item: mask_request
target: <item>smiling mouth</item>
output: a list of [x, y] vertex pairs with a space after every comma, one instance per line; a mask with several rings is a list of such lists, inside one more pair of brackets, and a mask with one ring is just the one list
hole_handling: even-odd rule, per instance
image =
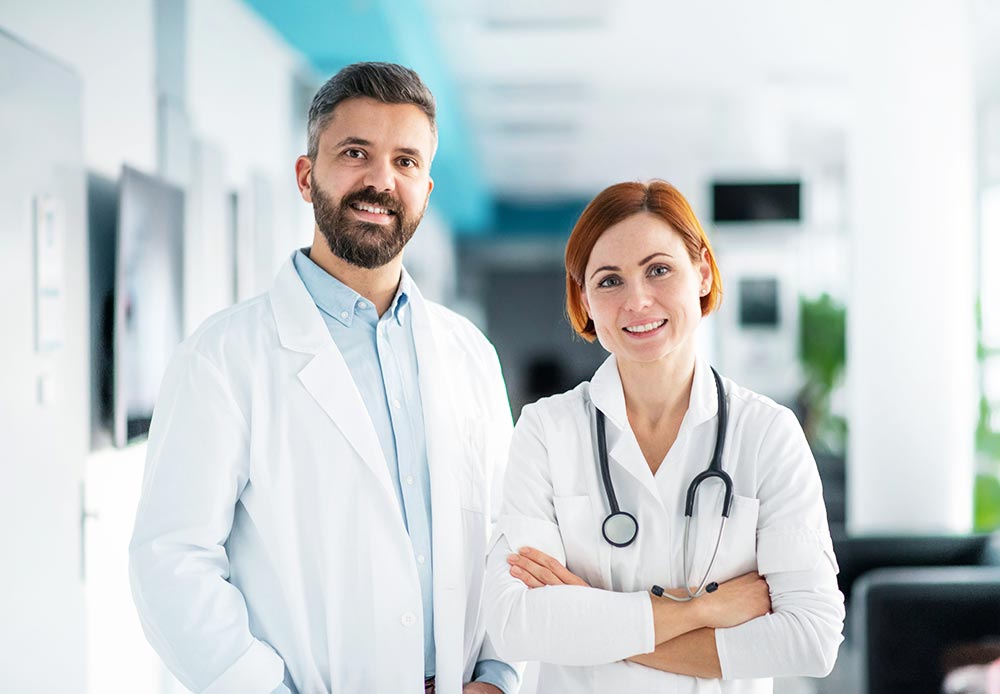
[[360, 202], [353, 202], [349, 205], [355, 210], [372, 214], [387, 216], [393, 216], [395, 213], [391, 210], [382, 207]]
[[666, 319], [662, 319], [658, 321], [655, 321], [640, 325], [623, 327], [623, 330], [632, 334], [641, 334], [650, 332], [657, 329], [666, 323]]

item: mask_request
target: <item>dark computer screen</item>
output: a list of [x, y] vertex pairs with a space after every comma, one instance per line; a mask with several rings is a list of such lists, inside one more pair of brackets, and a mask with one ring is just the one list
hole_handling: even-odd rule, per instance
[[120, 180], [117, 231], [114, 324], [114, 443], [123, 446], [147, 433], [160, 382], [169, 359], [183, 337], [183, 263], [184, 199], [183, 190], [125, 166]]
[[713, 218], [714, 222], [795, 221], [801, 220], [801, 184], [797, 182], [769, 182], [765, 183], [715, 182], [712, 186], [712, 198]]

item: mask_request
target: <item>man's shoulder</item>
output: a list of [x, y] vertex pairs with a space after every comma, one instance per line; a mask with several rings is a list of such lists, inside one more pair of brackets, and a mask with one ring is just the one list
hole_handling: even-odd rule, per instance
[[237, 346], [247, 346], [261, 337], [274, 322], [268, 294], [264, 293], [219, 311], [205, 319], [201, 324], [182, 344], [182, 348], [208, 356], [214, 355]]
[[450, 335], [462, 344], [467, 347], [494, 352], [494, 346], [483, 333], [471, 320], [457, 312], [439, 303], [424, 299], [429, 314], [438, 329]]

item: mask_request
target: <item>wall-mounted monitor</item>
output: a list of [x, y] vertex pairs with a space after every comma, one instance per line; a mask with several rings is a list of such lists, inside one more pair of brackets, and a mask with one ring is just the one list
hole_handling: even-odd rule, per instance
[[801, 183], [797, 181], [747, 182], [717, 182], [712, 183], [712, 206], [714, 222], [746, 222], [801, 221]]
[[739, 323], [740, 327], [763, 328], [777, 328], [780, 322], [779, 299], [779, 286], [777, 278], [741, 278], [738, 285], [739, 297]]
[[159, 179], [124, 167], [118, 189], [117, 232], [115, 260], [113, 339], [114, 389], [113, 441], [116, 446], [124, 446], [147, 433], [161, 380], [169, 359], [183, 337], [183, 271], [184, 195], [182, 190]]

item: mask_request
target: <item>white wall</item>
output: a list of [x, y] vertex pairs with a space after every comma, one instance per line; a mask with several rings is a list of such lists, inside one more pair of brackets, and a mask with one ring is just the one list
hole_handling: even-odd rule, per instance
[[[188, 8], [187, 105], [195, 135], [223, 153], [223, 174], [226, 186], [252, 196], [262, 184], [267, 190], [272, 221], [270, 235], [255, 240], [261, 265], [254, 283], [255, 292], [266, 291], [274, 272], [295, 247], [309, 245], [313, 228], [311, 208], [301, 200], [294, 181], [294, 159], [305, 151], [305, 128], [308, 103], [301, 103], [302, 85], [318, 82], [302, 57], [292, 51], [274, 31], [238, 0], [190, 0]], [[216, 233], [208, 228], [203, 233]]]
[[151, 0], [89, 0], [85, 3], [62, 0], [38, 0], [34, 2], [6, 2], [0, 10], [0, 26], [74, 69], [83, 79], [83, 131], [84, 159], [87, 166], [109, 177], [117, 177], [122, 163], [127, 162], [138, 168], [152, 172], [156, 165], [156, 148], [153, 34], [153, 4]]

